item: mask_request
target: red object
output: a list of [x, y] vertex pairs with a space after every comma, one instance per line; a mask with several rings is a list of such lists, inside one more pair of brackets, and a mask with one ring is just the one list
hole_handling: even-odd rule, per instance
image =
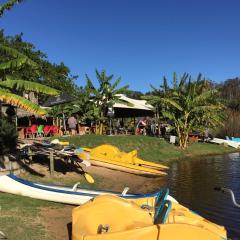
[[53, 126], [50, 127], [50, 134], [55, 135], [58, 133], [58, 126], [53, 125]]
[[34, 124], [30, 127], [26, 128], [26, 132], [25, 135], [27, 136], [28, 135], [32, 135], [32, 138], [36, 133], [37, 135], [37, 126], [38, 125]]
[[50, 134], [51, 134], [51, 126], [47, 125], [45, 125], [43, 131], [45, 136], [46, 136]]

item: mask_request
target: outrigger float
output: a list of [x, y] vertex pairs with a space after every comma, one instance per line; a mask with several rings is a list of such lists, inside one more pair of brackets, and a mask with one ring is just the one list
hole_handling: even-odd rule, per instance
[[161, 164], [154, 163], [143, 160], [137, 157], [137, 150], [134, 150], [128, 153], [122, 152], [116, 147], [108, 144], [104, 144], [92, 149], [88, 148], [81, 148], [85, 151], [78, 154], [80, 159], [84, 160], [88, 160], [92, 165], [104, 167], [112, 169], [126, 172], [146, 176], [159, 176], [168, 175], [164, 171], [168, 169], [168, 167]]
[[168, 199], [168, 190], [160, 191], [155, 201], [149, 204], [145, 204], [134, 199], [125, 199], [110, 195], [99, 196], [83, 205], [73, 209], [72, 216], [72, 240], [121, 240], [125, 239], [130, 240], [211, 240], [227, 240], [227, 234], [225, 228], [215, 224], [207, 220], [176, 202], [170, 201]]

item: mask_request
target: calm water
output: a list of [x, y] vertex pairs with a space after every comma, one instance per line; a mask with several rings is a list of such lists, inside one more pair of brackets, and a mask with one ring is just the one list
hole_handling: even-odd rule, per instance
[[215, 191], [212, 189], [216, 186], [231, 188], [234, 192], [237, 200], [240, 204], [240, 157], [239, 153], [234, 153], [234, 154], [196, 159], [192, 161], [184, 161], [173, 163], [170, 169], [166, 184], [170, 189], [171, 195], [175, 197], [182, 204], [197, 212], [204, 217], [218, 224], [223, 225], [228, 229], [228, 237], [234, 240], [240, 239], [240, 208], [234, 207], [231, 200], [230, 195]]

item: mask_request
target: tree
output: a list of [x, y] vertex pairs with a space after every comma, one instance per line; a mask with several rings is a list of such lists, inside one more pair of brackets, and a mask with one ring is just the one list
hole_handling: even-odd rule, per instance
[[206, 80], [202, 78], [200, 73], [196, 81], [192, 81], [190, 76], [188, 74], [184, 74], [178, 82], [176, 74], [174, 73], [172, 86], [168, 85], [166, 78], [165, 78], [163, 86], [158, 90], [159, 94], [158, 96], [148, 96], [149, 103], [154, 103], [161, 106], [162, 115], [173, 122], [177, 135], [178, 135], [180, 148], [185, 149], [187, 145], [189, 134], [193, 130], [202, 131], [206, 128], [213, 128], [220, 124], [223, 118], [222, 114], [223, 104], [219, 100], [219, 92], [215, 89], [211, 88], [211, 84]]
[[5, 11], [10, 10], [11, 10], [11, 9], [14, 5], [22, 2], [24, 0], [9, 0], [5, 3], [0, 5], [0, 17], [2, 17]]
[[[30, 81], [37, 82], [48, 86], [70, 95], [74, 95], [78, 92], [78, 87], [76, 86], [75, 81], [78, 76], [72, 76], [69, 68], [63, 63], [58, 64], [54, 64], [48, 61], [46, 54], [39, 50], [35, 48], [34, 44], [27, 42], [23, 40], [23, 34], [18, 34], [14, 36], [5, 36], [3, 29], [0, 33], [0, 44], [15, 49], [20, 53], [32, 60], [38, 67], [38, 71], [32, 71], [32, 66], [26, 64], [21, 66], [21, 71], [14, 72], [15, 78]], [[4, 62], [7, 60], [5, 56], [0, 55], [0, 62]], [[40, 101], [44, 102], [46, 100], [40, 95]]]
[[12, 48], [0, 45], [0, 52], [2, 56], [4, 56], [5, 61], [0, 63], [0, 101], [8, 103], [19, 107], [34, 114], [43, 115], [47, 113], [46, 111], [22, 96], [23, 96], [23, 92], [27, 92], [32, 91], [36, 92], [50, 95], [54, 95], [58, 94], [58, 91], [52, 88], [43, 85], [39, 83], [24, 80], [15, 78], [17, 76], [17, 72], [21, 71], [22, 66], [28, 65], [32, 67], [33, 71], [38, 71], [38, 67], [36, 63], [23, 54]]
[[90, 93], [91, 100], [93, 101], [95, 107], [94, 110], [94, 114], [97, 119], [96, 120], [97, 124], [96, 128], [97, 130], [99, 125], [99, 134], [103, 134], [103, 124], [106, 118], [107, 112], [109, 108], [113, 108], [114, 103], [120, 102], [124, 102], [120, 99], [119, 93], [126, 93], [129, 86], [128, 85], [120, 88], [117, 88], [121, 80], [120, 76], [114, 83], [110, 83], [113, 79], [114, 75], [107, 76], [105, 70], [104, 70], [100, 72], [96, 69], [96, 76], [99, 84], [99, 88], [96, 88], [93, 84], [90, 78], [86, 74], [87, 83], [86, 88]]

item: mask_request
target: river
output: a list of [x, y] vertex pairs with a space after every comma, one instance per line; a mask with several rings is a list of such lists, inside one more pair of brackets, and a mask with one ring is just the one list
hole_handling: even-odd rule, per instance
[[234, 206], [229, 195], [214, 191], [214, 187], [218, 186], [230, 188], [234, 191], [237, 200], [240, 204], [240, 157], [239, 153], [235, 153], [231, 154], [218, 156], [203, 157], [189, 161], [185, 160], [172, 163], [167, 180], [165, 184], [170, 188], [170, 193], [182, 204], [198, 213], [209, 220], [226, 227], [228, 232], [228, 237], [234, 240], [240, 239], [240, 209]]

